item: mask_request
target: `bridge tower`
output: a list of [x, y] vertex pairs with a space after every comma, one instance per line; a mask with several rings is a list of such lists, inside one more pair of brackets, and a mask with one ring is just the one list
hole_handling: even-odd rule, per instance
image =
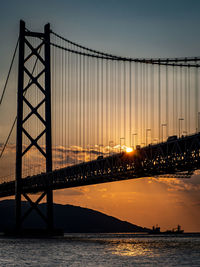
[[[48, 232], [52, 232], [54, 227], [53, 222], [53, 194], [52, 189], [47, 186], [45, 191], [41, 193], [41, 195], [36, 202], [32, 201], [30, 197], [23, 191], [22, 167], [22, 160], [25, 154], [34, 146], [41, 154], [44, 159], [46, 167], [46, 172], [52, 172], [52, 152], [51, 129], [51, 80], [50, 57], [50, 24], [45, 25], [43, 33], [30, 31], [26, 29], [25, 22], [21, 20], [20, 23], [19, 46], [18, 78], [17, 114], [17, 129], [16, 152], [16, 173], [15, 190], [16, 212], [16, 231], [20, 233], [23, 229], [22, 223], [34, 208], [45, 222], [47, 227]], [[36, 120], [43, 124], [44, 130], [35, 137], [25, 129], [24, 125], [33, 115], [36, 116]], [[34, 107], [32, 103], [26, 97], [27, 90], [31, 90], [32, 85], [43, 94], [43, 99]], [[43, 68], [41, 72], [35, 77], [28, 69], [25, 63], [30, 60], [34, 55], [37, 64], [37, 60]], [[23, 215], [21, 211], [21, 200], [23, 195], [30, 204], [30, 209]], [[39, 202], [46, 196], [47, 208], [46, 214], [43, 214], [38, 207]], [[31, 37], [34, 37], [38, 40], [39, 44], [36, 48], [31, 44]], [[24, 148], [23, 143], [23, 138], [27, 137], [31, 144]], [[38, 140], [43, 136], [45, 139], [45, 147], [39, 145]], [[29, 108], [29, 114], [24, 115], [23, 110], [25, 103]], [[46, 114], [42, 117], [38, 110], [42, 105]], [[29, 80], [28, 84], [25, 84], [24, 75], [28, 75]], [[42, 47], [44, 52], [41, 57], [40, 53]], [[29, 50], [29, 54], [26, 55], [25, 51]], [[43, 75], [43, 83], [41, 83], [41, 78]]]

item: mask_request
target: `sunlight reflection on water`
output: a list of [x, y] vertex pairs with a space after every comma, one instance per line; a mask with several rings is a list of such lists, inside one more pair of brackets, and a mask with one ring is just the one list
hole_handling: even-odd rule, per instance
[[107, 247], [108, 251], [115, 255], [119, 256], [123, 258], [128, 259], [128, 262], [138, 265], [152, 266], [156, 265], [161, 266], [200, 266], [200, 259], [199, 255], [200, 245], [200, 237], [180, 237], [172, 236], [174, 237], [158, 236], [154, 236], [147, 238], [135, 238], [123, 239], [115, 241], [111, 241], [109, 246]]
[[152, 252], [149, 249], [145, 248], [140, 244], [134, 243], [133, 244], [127, 243], [122, 241], [121, 243], [117, 244], [113, 251], [111, 252], [114, 254], [122, 256], [145, 256], [148, 252], [148, 254]]
[[77, 266], [83, 267], [88, 266], [97, 267], [106, 267], [115, 266], [115, 267], [130, 266], [200, 266], [200, 259], [199, 255], [200, 247], [200, 236], [194, 237], [186, 237], [142, 236], [119, 234], [68, 234], [64, 238], [52, 239], [22, 239], [0, 238], [0, 266], [6, 267], [17, 266], [49, 266]]

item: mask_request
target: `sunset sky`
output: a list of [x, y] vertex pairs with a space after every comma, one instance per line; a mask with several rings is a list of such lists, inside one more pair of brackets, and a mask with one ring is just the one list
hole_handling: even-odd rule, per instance
[[[71, 40], [94, 49], [118, 55], [139, 58], [172, 57], [199, 56], [200, 42], [199, 28], [200, 24], [199, 10], [200, 4], [199, 0], [171, 0], [167, 1], [149, 0], [109, 0], [105, 1], [89, 0], [52, 0], [46, 1], [2, 0], [0, 8], [0, 95], [2, 90], [18, 35], [19, 19], [25, 20], [28, 28], [37, 31], [43, 31], [43, 25], [50, 21], [52, 29]], [[161, 179], [149, 178], [103, 184], [71, 189], [61, 190], [54, 192], [54, 201], [58, 203], [76, 205], [94, 209], [141, 226], [148, 227], [158, 224], [162, 230], [174, 228], [179, 224], [187, 231], [200, 231], [200, 218], [199, 214], [200, 202], [200, 177], [198, 173], [190, 179]], [[0, 145], [5, 140], [12, 118], [8, 118], [7, 109], [0, 108]], [[16, 92], [9, 92], [10, 100], [6, 103], [13, 106], [16, 98]], [[14, 155], [10, 146], [10, 156]], [[3, 168], [8, 168], [5, 163]]]

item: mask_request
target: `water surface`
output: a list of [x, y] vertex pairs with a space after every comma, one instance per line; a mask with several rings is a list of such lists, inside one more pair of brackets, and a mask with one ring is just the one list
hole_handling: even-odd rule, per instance
[[200, 266], [200, 235], [163, 236], [161, 235], [152, 236], [128, 234], [67, 234], [64, 238], [44, 239], [28, 239], [0, 238], [0, 266], [86, 266], [110, 266], [165, 266]]

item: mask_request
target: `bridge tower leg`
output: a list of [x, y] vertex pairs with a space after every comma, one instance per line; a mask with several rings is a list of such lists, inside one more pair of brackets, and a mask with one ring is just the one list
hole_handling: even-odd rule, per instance
[[[25, 154], [34, 146], [42, 155], [45, 159], [46, 168], [46, 172], [52, 172], [52, 154], [51, 121], [51, 77], [50, 46], [50, 24], [46, 24], [44, 28], [44, 33], [34, 32], [29, 31], [26, 29], [24, 21], [20, 21], [19, 48], [18, 77], [18, 86], [17, 109], [17, 129], [16, 152], [16, 174], [15, 189], [16, 211], [16, 231], [20, 233], [23, 229], [22, 224], [24, 220], [34, 208], [46, 223], [48, 232], [52, 232], [54, 227], [53, 222], [53, 193], [51, 188], [47, 186], [46, 190], [40, 196], [35, 203], [31, 199], [23, 190], [23, 178], [26, 179], [23, 175], [23, 168], [22, 161]], [[28, 132], [24, 124], [30, 119], [33, 114], [44, 126], [44, 130], [35, 137], [31, 136], [31, 132]], [[30, 89], [33, 84], [39, 91], [43, 93], [43, 99], [34, 107], [33, 105], [26, 96], [26, 92]], [[26, 66], [25, 62], [29, 61], [33, 55], [36, 59], [35, 64], [37, 64], [37, 60], [44, 67], [40, 73], [34, 78], [34, 71], [31, 73]], [[26, 213], [22, 215], [21, 210], [21, 199], [22, 195], [30, 203], [31, 207]], [[42, 214], [37, 206], [39, 203], [46, 195], [47, 207], [47, 211], [46, 215]], [[36, 48], [31, 43], [31, 37], [38, 38], [39, 44]], [[39, 145], [38, 140], [45, 135], [45, 148]], [[29, 139], [30, 145], [24, 148], [23, 143], [23, 136]], [[25, 115], [23, 111], [24, 104], [28, 105], [30, 112]], [[42, 117], [38, 110], [44, 104], [45, 115]], [[29, 79], [29, 83], [25, 85], [24, 76], [25, 72]], [[29, 54], [25, 53], [27, 46], [29, 50]], [[44, 52], [43, 55], [39, 55], [42, 48]], [[43, 82], [39, 79], [43, 76]]]

